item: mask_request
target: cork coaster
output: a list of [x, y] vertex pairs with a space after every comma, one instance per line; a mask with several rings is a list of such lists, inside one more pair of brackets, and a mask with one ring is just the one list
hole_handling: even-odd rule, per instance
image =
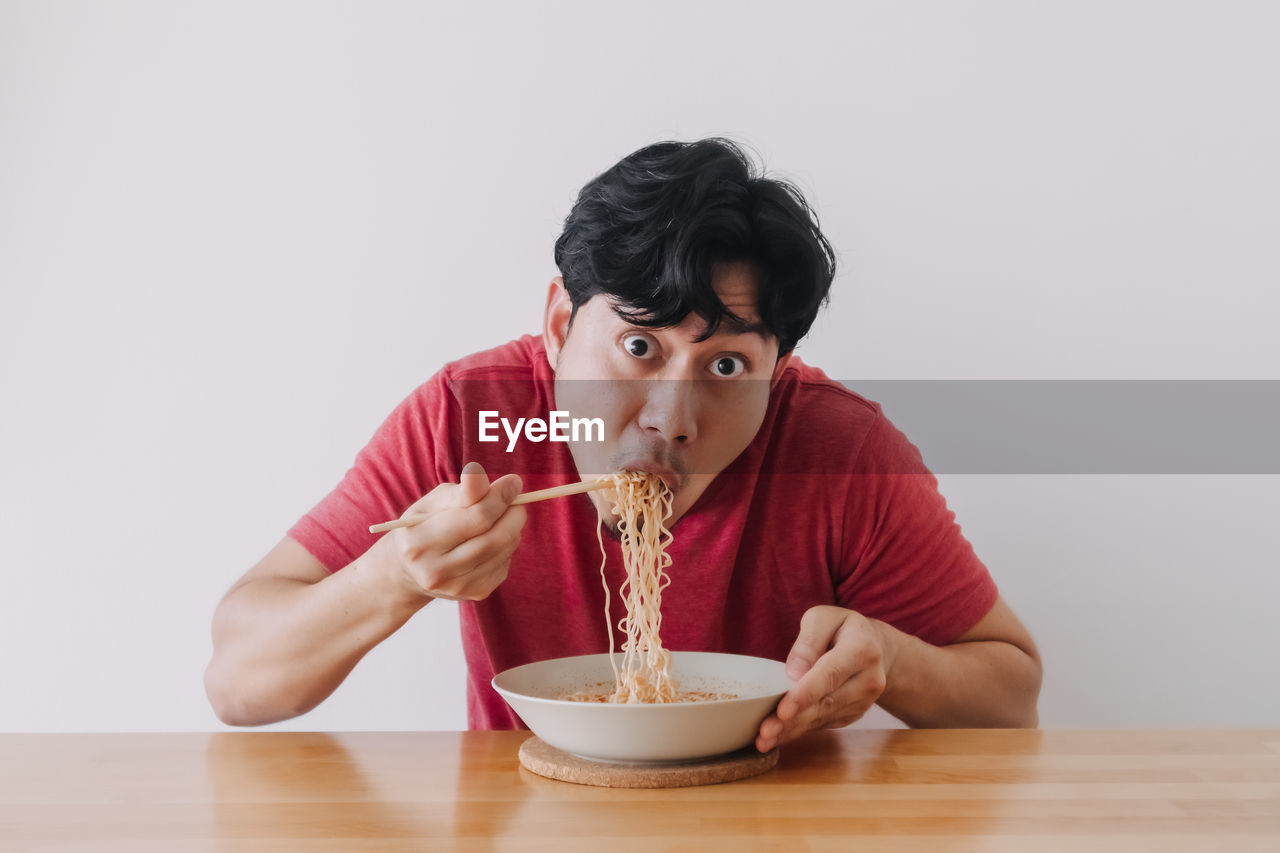
[[519, 760], [524, 767], [536, 774], [565, 782], [614, 788], [669, 788], [708, 785], [744, 779], [764, 773], [773, 768], [779, 761], [778, 748], [761, 755], [752, 745], [738, 751], [693, 762], [670, 764], [639, 764], [592, 761], [550, 746], [535, 735], [523, 741], [519, 751]]

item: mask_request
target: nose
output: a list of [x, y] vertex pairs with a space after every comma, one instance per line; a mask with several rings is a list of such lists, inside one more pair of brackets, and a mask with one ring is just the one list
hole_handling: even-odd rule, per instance
[[687, 445], [697, 437], [697, 399], [695, 381], [680, 379], [647, 380], [646, 396], [638, 417], [638, 425], [649, 435], [659, 436], [668, 442]]

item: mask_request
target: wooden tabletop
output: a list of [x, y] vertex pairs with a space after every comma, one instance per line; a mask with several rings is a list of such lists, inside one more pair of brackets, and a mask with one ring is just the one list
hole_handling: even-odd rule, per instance
[[537, 850], [558, 851], [758, 850], [993, 851], [1136, 851], [1280, 852], [1280, 729], [1177, 731], [825, 731], [784, 747], [778, 768], [753, 779], [706, 787], [659, 790], [604, 789], [552, 781], [519, 767], [516, 751], [528, 732], [316, 733], [250, 732], [163, 734], [0, 735], [0, 850], [102, 851], [252, 850], [257, 851]]

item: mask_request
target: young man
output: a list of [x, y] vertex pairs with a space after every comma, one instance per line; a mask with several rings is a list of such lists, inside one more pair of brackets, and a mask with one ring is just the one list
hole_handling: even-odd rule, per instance
[[[214, 653], [205, 682], [215, 712], [229, 725], [259, 725], [303, 714], [330, 694], [365, 654], [434, 598], [459, 599], [472, 728], [515, 728], [521, 723], [488, 684], [495, 672], [539, 659], [602, 652], [623, 611], [615, 593], [607, 625], [596, 524], [613, 518], [600, 493], [512, 507], [517, 493], [633, 467], [660, 475], [673, 491], [670, 585], [663, 594], [662, 640], [669, 649], [735, 652], [784, 660], [795, 685], [757, 733], [762, 752], [816, 727], [847, 725], [876, 703], [913, 726], [1036, 726], [1041, 669], [1036, 648], [957, 526], [918, 452], [871, 403], [792, 355], [824, 302], [834, 274], [834, 255], [800, 194], [789, 185], [755, 176], [750, 162], [732, 143], [714, 140], [651, 145], [624, 159], [584, 187], [555, 246], [560, 276], [548, 288], [542, 332], [452, 363], [411, 394], [383, 424], [340, 484], [227, 593], [214, 615]], [[623, 577], [617, 536], [606, 539], [605, 582], [616, 592]], [[419, 524], [374, 537], [367, 525], [406, 514], [429, 516]]]

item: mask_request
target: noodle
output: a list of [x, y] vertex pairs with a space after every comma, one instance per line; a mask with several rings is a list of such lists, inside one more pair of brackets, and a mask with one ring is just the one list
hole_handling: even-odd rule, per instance
[[671, 581], [665, 570], [673, 562], [665, 552], [673, 537], [665, 525], [672, 512], [672, 493], [658, 476], [638, 471], [624, 471], [599, 477], [613, 484], [604, 493], [614, 503], [613, 514], [619, 516], [618, 529], [626, 576], [619, 591], [627, 610], [617, 627], [626, 635], [621, 666], [615, 658], [613, 628], [610, 622], [610, 591], [605, 574], [607, 555], [602, 537], [603, 518], [597, 518], [597, 537], [602, 556], [600, 575], [605, 594], [605, 618], [614, 683], [611, 688], [602, 682], [584, 690], [561, 696], [562, 700], [604, 703], [665, 703], [733, 699], [736, 695], [708, 690], [680, 690], [678, 682], [670, 675], [671, 653], [662, 647], [659, 632], [661, 624], [661, 594]]
[[[626, 614], [617, 626], [625, 635], [623, 660], [619, 668], [613, 654], [613, 630], [609, 630], [609, 652], [617, 686], [608, 701], [615, 703], [661, 703], [677, 701], [678, 685], [670, 675], [671, 654], [662, 647], [659, 633], [661, 624], [661, 592], [671, 581], [665, 570], [672, 562], [665, 550], [673, 538], [664, 525], [672, 510], [672, 493], [659, 477], [643, 472], [626, 471], [604, 476], [614, 483], [605, 496], [613, 498], [615, 515], [619, 516], [618, 527], [626, 577], [619, 591], [625, 603]], [[602, 550], [601, 576], [606, 588], [606, 625], [609, 617], [608, 589], [604, 577], [605, 554], [601, 534], [602, 519], [598, 519], [597, 534]]]

